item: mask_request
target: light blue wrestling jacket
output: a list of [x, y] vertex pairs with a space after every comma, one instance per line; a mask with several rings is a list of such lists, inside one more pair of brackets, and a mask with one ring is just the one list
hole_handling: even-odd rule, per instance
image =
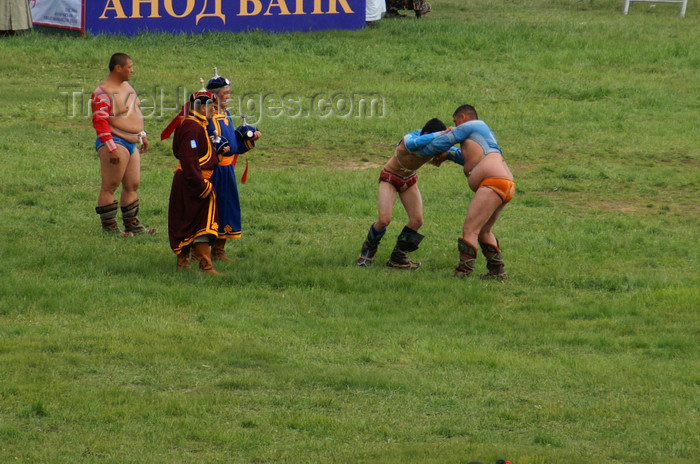
[[404, 144], [407, 150], [419, 156], [431, 156], [439, 154], [446, 151], [449, 153], [447, 159], [457, 162], [455, 159], [462, 159], [462, 166], [464, 163], [462, 153], [460, 148], [451, 146], [447, 149], [437, 150], [428, 146], [440, 132], [438, 132], [421, 135], [421, 129], [406, 134], [403, 138]]
[[496, 140], [495, 134], [491, 130], [482, 120], [471, 120], [460, 125], [453, 130], [445, 134], [438, 132], [423, 135], [415, 138], [409, 142], [405, 139], [416, 132], [408, 134], [404, 137], [404, 142], [408, 150], [422, 156], [430, 156], [439, 153], [448, 152], [447, 159], [463, 166], [465, 162], [461, 150], [455, 149], [454, 145], [459, 144], [465, 140], [469, 139], [479, 144], [482, 148], [485, 155], [492, 153], [503, 154]]

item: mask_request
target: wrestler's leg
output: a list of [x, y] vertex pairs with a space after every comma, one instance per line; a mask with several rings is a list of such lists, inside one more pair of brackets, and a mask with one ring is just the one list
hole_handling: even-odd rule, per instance
[[417, 232], [423, 224], [423, 208], [422, 197], [417, 184], [414, 184], [405, 191], [399, 194], [402, 203], [407, 213], [409, 219], [407, 226]]
[[118, 225], [116, 218], [118, 207], [118, 203], [114, 199], [115, 193], [120, 184], [125, 169], [128, 152], [124, 147], [117, 145], [117, 151], [115, 159], [106, 146], [101, 147], [97, 152], [100, 158], [101, 174], [101, 185], [98, 197], [98, 204], [94, 211], [99, 215], [103, 231], [109, 233], [121, 235], [123, 234]]
[[123, 177], [122, 182], [122, 189], [120, 201], [122, 205], [129, 205], [138, 199], [137, 193], [140, 183], [140, 153], [138, 147], [129, 157]]
[[[476, 192], [469, 206], [463, 228], [463, 240], [476, 249], [481, 231], [488, 223], [492, 226], [502, 209], [502, 201], [499, 195], [495, 193], [492, 189], [485, 187], [480, 187]], [[491, 234], [489, 226], [487, 234]]]
[[399, 195], [409, 217], [409, 222], [403, 229], [397, 238], [396, 245], [386, 265], [391, 268], [408, 269], [412, 270], [420, 268], [420, 262], [411, 261], [407, 254], [416, 250], [424, 237], [416, 231], [423, 225], [423, 208], [421, 195], [417, 185], [415, 184]]
[[378, 201], [378, 219], [374, 226], [376, 230], [380, 232], [386, 229], [386, 228], [391, 222], [393, 213], [393, 209], [397, 196], [397, 192], [393, 185], [387, 182], [381, 181], [379, 182]]
[[490, 279], [494, 278], [504, 280], [508, 277], [506, 273], [498, 239], [492, 234], [492, 228], [506, 204], [501, 204], [494, 212], [479, 233], [478, 240], [483, 254], [487, 261], [487, 265], [488, 273], [479, 275], [481, 279]]
[[137, 195], [137, 191], [140, 183], [140, 154], [137, 148], [131, 156], [122, 182], [121, 207], [123, 221], [126, 231], [137, 235], [147, 233], [152, 235], [156, 233], [156, 229], [149, 228], [141, 223], [138, 217], [140, 207], [140, 203]]
[[98, 206], [105, 206], [114, 203], [114, 196], [117, 189], [122, 182], [129, 160], [130, 155], [125, 147], [117, 144], [118, 163], [113, 163], [111, 155], [106, 145], [101, 147], [97, 152], [100, 158], [101, 176], [101, 186], [98, 198]]
[[379, 183], [378, 202], [378, 219], [375, 223], [371, 225], [366, 238], [362, 246], [360, 255], [356, 263], [358, 266], [367, 267], [373, 263], [380, 242], [386, 230], [386, 228], [391, 221], [393, 212], [393, 207], [396, 200], [397, 193], [394, 187], [390, 184], [381, 180]]
[[469, 277], [473, 271], [477, 254], [477, 250], [466, 242], [460, 237], [458, 241], [459, 261], [454, 273], [454, 277], [461, 278]]
[[502, 208], [502, 202], [499, 196], [489, 188], [481, 187], [476, 192], [469, 206], [465, 221], [463, 227], [463, 236], [458, 239], [459, 262], [455, 270], [454, 276], [460, 278], [469, 277], [473, 271], [477, 254], [477, 244], [479, 240], [479, 234], [486, 225], [495, 221]]
[[360, 255], [356, 263], [358, 266], [367, 267], [372, 264], [382, 238], [384, 236], [386, 229], [382, 230], [381, 232], [376, 230], [374, 223], [370, 227], [365, 240], [362, 246]]
[[501, 204], [494, 212], [483, 227], [481, 229], [478, 235], [478, 239], [479, 243], [481, 243], [498, 246], [498, 242], [496, 238], [492, 232], [492, 228], [495, 224], [501, 212], [505, 206], [505, 204]]

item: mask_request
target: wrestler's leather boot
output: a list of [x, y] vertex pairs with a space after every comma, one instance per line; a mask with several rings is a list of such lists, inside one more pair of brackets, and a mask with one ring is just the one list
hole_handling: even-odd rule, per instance
[[224, 248], [226, 244], [226, 239], [216, 239], [211, 248], [211, 254], [212, 260], [218, 260], [227, 262], [231, 262], [232, 260], [226, 256]]
[[386, 229], [380, 233], [375, 232], [373, 225], [370, 228], [366, 239], [362, 246], [361, 254], [357, 261], [358, 266], [366, 267], [372, 264], [378, 248], [378, 246], [386, 230]]
[[460, 237], [458, 240], [458, 248], [460, 256], [458, 265], [455, 269], [454, 275], [453, 277], [462, 279], [470, 276], [474, 269], [475, 262], [477, 255], [477, 250]]
[[205, 242], [199, 242], [194, 244], [193, 248], [194, 248], [193, 258], [199, 261], [199, 267], [200, 271], [212, 275], [221, 275], [214, 268], [212, 263], [210, 251], [210, 247], [209, 243]]
[[182, 270], [186, 270], [190, 269], [190, 254], [191, 250], [190, 246], [182, 247], [180, 254], [177, 255], [177, 269], [178, 271]]
[[139, 200], [138, 199], [126, 206], [122, 206], [121, 209], [124, 226], [127, 232], [137, 235], [147, 233], [150, 235], [156, 234], [156, 229], [149, 229], [141, 224], [137, 216], [139, 209]]
[[103, 206], [97, 206], [95, 209], [96, 213], [100, 216], [103, 232], [116, 235], [127, 236], [132, 234], [126, 233], [119, 228], [116, 218], [118, 207], [117, 201], [115, 201], [111, 204]]
[[404, 228], [397, 238], [397, 243], [389, 259], [386, 264], [386, 267], [409, 270], [415, 270], [421, 267], [421, 263], [412, 261], [407, 257], [408, 253], [417, 250], [420, 243], [423, 240], [424, 236], [406, 226]]
[[479, 242], [482, 252], [487, 260], [488, 273], [479, 275], [481, 279], [494, 279], [505, 280], [508, 278], [500, 250], [500, 244], [497, 238], [497, 245], [495, 246], [480, 242]]

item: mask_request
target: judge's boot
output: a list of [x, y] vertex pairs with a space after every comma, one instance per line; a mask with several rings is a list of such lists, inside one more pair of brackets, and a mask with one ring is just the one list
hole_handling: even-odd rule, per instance
[[118, 206], [117, 200], [111, 204], [103, 206], [97, 206], [95, 209], [96, 213], [100, 216], [102, 227], [104, 233], [112, 234], [122, 236], [128, 236], [132, 234], [123, 232], [119, 227], [116, 218]]
[[149, 229], [141, 224], [137, 216], [139, 209], [139, 201], [138, 199], [128, 205], [121, 207], [123, 221], [126, 231], [136, 235], [147, 233], [147, 234], [152, 235], [156, 233], [156, 229]]
[[454, 277], [462, 279], [470, 276], [474, 269], [475, 262], [477, 255], [477, 250], [461, 238], [458, 238], [459, 262], [457, 267], [455, 268]]
[[406, 226], [398, 236], [396, 245], [390, 256], [389, 260], [386, 264], [387, 267], [399, 269], [412, 270], [420, 269], [421, 263], [412, 261], [408, 257], [408, 253], [412, 252], [418, 249], [419, 244], [423, 240], [424, 236]]
[[358, 266], [367, 267], [373, 263], [378, 247], [378, 246], [386, 230], [378, 233], [374, 228], [374, 223], [370, 228], [366, 239], [362, 246], [361, 253], [356, 263]]
[[212, 260], [216, 260], [228, 262], [233, 261], [228, 257], [226, 256], [225, 251], [225, 247], [227, 240], [225, 239], [216, 239], [211, 247], [211, 254]]
[[180, 253], [177, 256], [177, 269], [178, 271], [182, 270], [186, 270], [190, 269], [190, 257], [191, 247], [187, 246], [182, 248]]
[[194, 258], [199, 261], [199, 268], [201, 272], [212, 275], [221, 275], [214, 269], [211, 258], [210, 250], [210, 246], [208, 242], [199, 242], [194, 244]]
[[482, 252], [487, 260], [487, 265], [488, 273], [479, 275], [481, 279], [494, 279], [505, 280], [508, 278], [500, 250], [500, 244], [496, 238], [497, 245], [495, 246], [480, 242], [479, 242]]

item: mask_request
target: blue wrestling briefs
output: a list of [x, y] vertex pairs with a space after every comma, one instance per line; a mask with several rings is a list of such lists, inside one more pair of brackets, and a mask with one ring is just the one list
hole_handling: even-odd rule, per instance
[[[121, 145], [127, 149], [130, 155], [132, 155], [136, 149], [136, 144], [127, 141], [117, 136], [113, 135], [112, 138], [115, 143]], [[95, 149], [98, 150], [106, 144], [98, 139], [97, 137], [95, 145]]]

